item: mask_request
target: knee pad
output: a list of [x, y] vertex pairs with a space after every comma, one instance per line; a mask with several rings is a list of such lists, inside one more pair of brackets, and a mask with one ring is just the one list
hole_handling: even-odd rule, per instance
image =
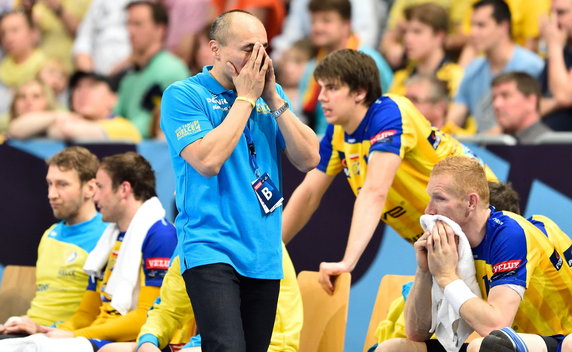
[[479, 352], [528, 352], [528, 348], [524, 342], [513, 329], [509, 327], [498, 330], [494, 330], [487, 336], [483, 340], [480, 347]]

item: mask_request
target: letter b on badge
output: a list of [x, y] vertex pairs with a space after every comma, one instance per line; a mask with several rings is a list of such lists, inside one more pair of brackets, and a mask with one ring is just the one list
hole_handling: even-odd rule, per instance
[[265, 213], [266, 214], [270, 213], [278, 207], [282, 205], [283, 199], [279, 189], [276, 187], [269, 177], [267, 173], [264, 174], [252, 182], [252, 186], [255, 193]]
[[272, 192], [266, 187], [264, 187], [261, 191], [261, 192], [264, 196], [267, 199], [265, 200], [270, 200], [272, 197]]

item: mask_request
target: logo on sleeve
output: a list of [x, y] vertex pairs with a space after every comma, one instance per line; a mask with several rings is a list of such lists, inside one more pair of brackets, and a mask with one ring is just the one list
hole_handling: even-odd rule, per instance
[[501, 262], [493, 266], [493, 274], [490, 281], [494, 281], [503, 278], [516, 275], [517, 274], [517, 270], [522, 262], [522, 260], [511, 260], [507, 261]]
[[161, 269], [165, 270], [169, 268], [169, 266], [170, 258], [149, 258], [145, 260], [145, 265], [146, 269], [152, 270], [153, 269]]
[[567, 263], [569, 267], [572, 267], [572, 246], [571, 246], [566, 250], [564, 252], [564, 256]]
[[553, 253], [550, 257], [550, 260], [557, 271], [561, 269], [563, 263], [563, 259], [559, 253], [555, 249]]
[[503, 274], [503, 276], [507, 276], [506, 274], [510, 272], [516, 271], [519, 267], [522, 261], [523, 260], [509, 260], [511, 261], [507, 261], [501, 262], [493, 266], [493, 274]]
[[201, 131], [201, 127], [199, 122], [200, 121], [197, 120], [190, 122], [183, 125], [179, 127], [175, 130], [175, 135], [176, 133], [177, 140], [179, 140], [184, 137], [187, 136], [197, 133]]
[[430, 136], [429, 134], [428, 140], [432, 147], [436, 150], [441, 142], [441, 138], [436, 134], [434, 130], [432, 130]]
[[384, 143], [391, 142], [392, 138], [391, 137], [397, 134], [397, 130], [386, 130], [378, 133], [372, 137], [370, 139], [370, 145], [373, 145], [377, 143]]

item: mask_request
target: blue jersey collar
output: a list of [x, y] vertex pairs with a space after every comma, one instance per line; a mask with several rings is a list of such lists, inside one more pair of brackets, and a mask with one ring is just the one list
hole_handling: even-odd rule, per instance
[[227, 92], [233, 92], [228, 90], [219, 83], [213, 76], [210, 71], [213, 67], [212, 65], [208, 65], [203, 67], [203, 71], [196, 76], [199, 80], [200, 84], [207, 88], [210, 92], [217, 95]]

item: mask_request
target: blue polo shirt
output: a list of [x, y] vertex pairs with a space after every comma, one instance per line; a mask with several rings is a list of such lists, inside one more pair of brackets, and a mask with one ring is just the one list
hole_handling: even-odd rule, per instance
[[[250, 162], [250, 155], [244, 132], [230, 157], [223, 165], [218, 175], [211, 177], [202, 176], [180, 156], [181, 151], [188, 145], [201, 138], [223, 122], [236, 98], [236, 93], [221, 86], [209, 72], [212, 66], [206, 66], [201, 73], [185, 80], [176, 82], [169, 87], [163, 95], [161, 113], [161, 127], [166, 136], [177, 180], [176, 193], [176, 202], [179, 213], [175, 222], [179, 244], [178, 249], [181, 259], [181, 271], [197, 266], [216, 263], [225, 263], [231, 265], [243, 276], [264, 279], [282, 279], [281, 226], [281, 208], [265, 215], [251, 185], [256, 178], [255, 171]], [[256, 160], [261, 172], [267, 172], [276, 186], [281, 187], [280, 155], [285, 144], [276, 122], [271, 116], [268, 105], [259, 97], [247, 123], [256, 149]], [[276, 90], [282, 98], [286, 99], [281, 87], [277, 85]]]

